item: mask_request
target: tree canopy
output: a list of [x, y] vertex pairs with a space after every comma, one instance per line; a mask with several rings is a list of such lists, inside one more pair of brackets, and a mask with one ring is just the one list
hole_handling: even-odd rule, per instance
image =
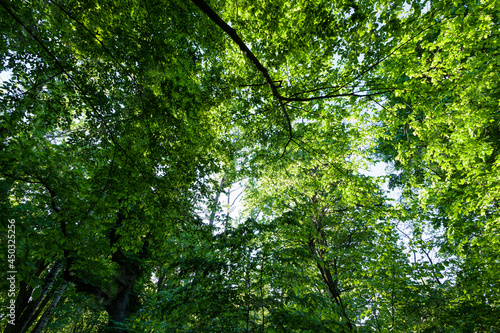
[[[0, 296], [0, 330], [11, 332], [498, 332], [500, 328], [500, 135], [499, 88], [500, 4], [494, 0], [379, 1], [157, 0], [126, 1], [122, 0], [0, 0], [0, 71], [10, 74], [0, 87], [0, 193], [2, 290], [11, 291]], [[366, 171], [377, 164], [385, 166], [386, 174], [377, 177]]]

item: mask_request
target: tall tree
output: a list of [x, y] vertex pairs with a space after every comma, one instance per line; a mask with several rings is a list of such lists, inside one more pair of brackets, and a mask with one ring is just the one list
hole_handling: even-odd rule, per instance
[[446, 284], [449, 288], [440, 305], [446, 309], [426, 322], [431, 327], [455, 327], [465, 331], [493, 329], [497, 327], [499, 289], [497, 279], [499, 249], [496, 234], [499, 220], [498, 201], [498, 171], [499, 136], [497, 104], [499, 93], [496, 83], [498, 79], [498, 6], [491, 1], [467, 2], [460, 3], [436, 3], [431, 6], [432, 21], [423, 34], [399, 50], [397, 55], [380, 68], [382, 75], [397, 88], [394, 93], [380, 99], [380, 108], [375, 121], [380, 121], [382, 133], [378, 150], [379, 156], [394, 165], [393, 185], [403, 187], [406, 208], [420, 213], [413, 223], [413, 233], [418, 239], [423, 232], [428, 241], [419, 243], [424, 256], [430, 251], [439, 252], [452, 266], [447, 271]]
[[[182, 3], [171, 3], [167, 9], [160, 5], [126, 7], [124, 3], [52, 2], [2, 3], [2, 21], [11, 25], [4, 30], [6, 46], [2, 53], [2, 61], [12, 72], [12, 78], [4, 87], [2, 108], [3, 138], [2, 177], [12, 183], [10, 206], [28, 206], [32, 211], [19, 210], [12, 217], [18, 222], [19, 238], [28, 243], [37, 240], [41, 245], [31, 253], [31, 258], [63, 261], [63, 279], [75, 284], [78, 292], [88, 293], [100, 299], [109, 316], [109, 326], [122, 333], [126, 319], [137, 309], [137, 290], [142, 278], [150, 276], [147, 263], [157, 250], [161, 252], [166, 240], [182, 230], [183, 226], [198, 222], [195, 212], [198, 202], [208, 194], [208, 187], [200, 180], [219, 170], [218, 164], [227, 153], [213, 146], [218, 144], [218, 129], [209, 122], [216, 102], [212, 96], [217, 83], [214, 78], [197, 75], [203, 65], [200, 59], [202, 51], [208, 59], [214, 44], [207, 35], [195, 41], [186, 33], [188, 12]], [[192, 26], [198, 26], [200, 35], [206, 34], [194, 16]], [[37, 225], [29, 223], [36, 218]]]
[[[431, 330], [494, 331], [498, 312], [498, 133], [498, 56], [498, 5], [493, 1], [407, 1], [264, 1], [96, 0], [0, 1], [0, 68], [13, 74], [2, 86], [0, 109], [1, 219], [15, 219], [17, 233], [18, 301], [25, 327], [63, 332], [79, 329], [111, 331], [316, 331], [394, 331]], [[375, 160], [383, 160], [396, 170], [389, 185], [404, 188], [400, 203], [392, 208], [381, 188], [383, 181], [361, 173]], [[230, 183], [244, 182], [247, 211], [233, 220], [229, 214], [218, 214], [219, 202]], [[78, 317], [70, 326], [68, 316]]]

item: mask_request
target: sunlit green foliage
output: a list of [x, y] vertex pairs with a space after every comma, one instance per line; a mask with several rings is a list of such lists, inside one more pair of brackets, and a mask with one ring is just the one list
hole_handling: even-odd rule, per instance
[[[16, 220], [16, 302], [18, 325], [14, 327], [3, 320], [9, 298], [2, 293], [0, 315], [4, 332], [283, 332], [497, 332], [500, 309], [499, 120], [499, 3], [494, 1], [294, 1], [72, 0], [0, 1], [0, 70], [11, 73], [0, 89], [0, 182], [2, 253], [7, 253], [7, 220]], [[237, 182], [244, 187], [237, 216], [221, 203]], [[378, 160], [387, 163], [390, 176], [376, 178], [363, 172]], [[390, 200], [383, 184], [402, 193], [396, 201]], [[7, 273], [9, 261], [2, 260], [0, 267]], [[2, 289], [8, 289], [8, 280], [2, 279]]]

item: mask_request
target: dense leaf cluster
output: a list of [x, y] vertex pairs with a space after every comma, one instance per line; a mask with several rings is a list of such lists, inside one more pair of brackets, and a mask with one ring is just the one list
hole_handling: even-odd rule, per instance
[[[494, 332], [500, 331], [500, 187], [499, 40], [499, 1], [308, 1], [98, 0], [0, 1], [0, 70], [9, 76], [0, 87], [0, 197], [2, 274], [16, 270], [15, 295], [0, 295], [0, 328], [5, 332]], [[389, 176], [375, 177], [362, 170], [384, 161]], [[7, 258], [9, 239], [8, 224], [15, 224], [15, 259]], [[15, 325], [9, 324], [8, 305], [15, 301]], [[6, 276], [1, 281], [2, 290], [11, 288]]]

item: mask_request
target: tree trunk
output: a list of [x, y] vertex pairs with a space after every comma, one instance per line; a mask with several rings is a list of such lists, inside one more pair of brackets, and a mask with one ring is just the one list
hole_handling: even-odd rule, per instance
[[67, 283], [63, 283], [54, 296], [54, 299], [53, 299], [51, 304], [50, 305], [45, 311], [41, 318], [31, 333], [42, 333], [43, 330], [47, 323], [51, 317], [59, 301], [67, 286]]
[[120, 282], [120, 286], [116, 295], [108, 304], [106, 308], [109, 315], [109, 319], [107, 328], [106, 332], [113, 333], [125, 333], [128, 331], [121, 327], [125, 322], [128, 318], [130, 314], [130, 299], [134, 284], [134, 276], [129, 275], [125, 275]]
[[[30, 297], [34, 289], [24, 281], [20, 281], [19, 286], [19, 290], [18, 294], [16, 298], [15, 306], [16, 310], [16, 323], [20, 323], [19, 319], [24, 310], [29, 306], [30, 302]], [[41, 260], [36, 263], [37, 270], [35, 276], [39, 277], [49, 266], [44, 264]], [[16, 326], [8, 324], [4, 329], [4, 333], [15, 333], [19, 332], [19, 328], [16, 324]]]
[[25, 327], [24, 332], [27, 332], [29, 329], [36, 321], [42, 312], [45, 308], [48, 303], [50, 302], [53, 295], [51, 295], [49, 294], [51, 293], [47, 294], [43, 300], [38, 306], [36, 311], [31, 317]]
[[213, 227], [216, 214], [218, 206], [219, 198], [221, 193], [224, 186], [226, 176], [225, 173], [221, 180], [220, 185], [215, 197], [214, 202], [214, 206], [211, 213], [209, 221], [209, 225], [212, 227]]
[[[16, 320], [16, 325], [7, 325], [3, 333], [22, 333], [26, 332], [36, 319], [34, 316], [40, 314], [37, 310], [41, 303], [44, 305], [49, 301], [43, 298], [49, 297], [48, 292], [62, 268], [62, 262], [56, 261], [44, 279], [44, 283], [41, 287], [41, 295], [35, 300], [29, 300], [32, 289], [29, 287], [22, 289], [27, 292], [23, 293], [20, 292], [18, 301], [23, 304], [16, 304], [16, 309], [18, 312]], [[42, 302], [43, 299], [46, 302]]]

